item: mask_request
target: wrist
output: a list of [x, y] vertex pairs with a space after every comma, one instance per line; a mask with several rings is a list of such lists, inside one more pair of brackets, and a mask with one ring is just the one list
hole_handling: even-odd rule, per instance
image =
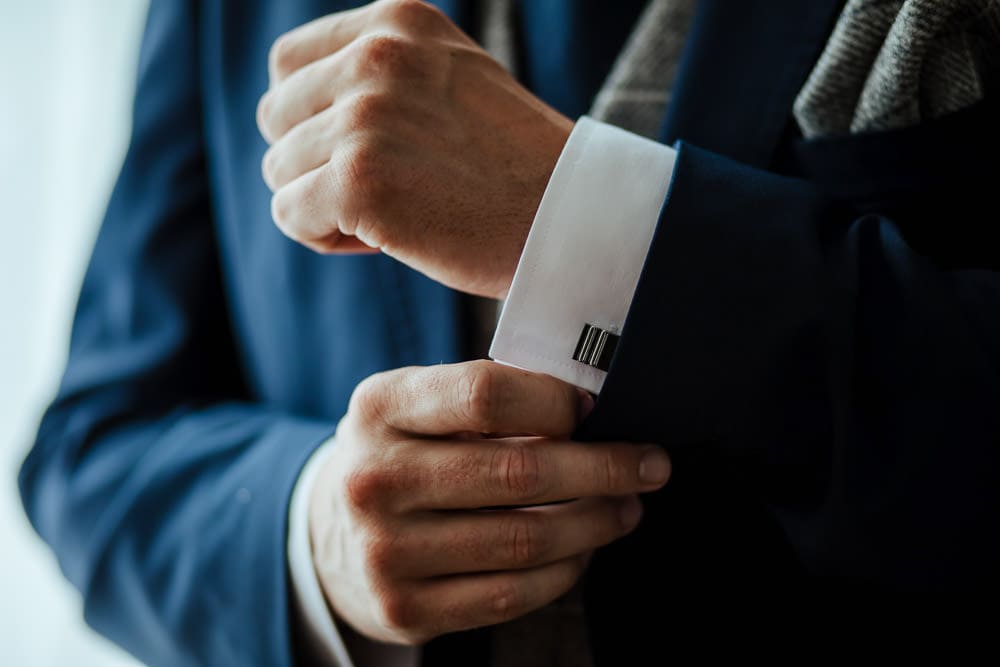
[[530, 148], [537, 156], [534, 161], [538, 166], [530, 171], [533, 175], [532, 179], [521, 184], [522, 200], [521, 213], [515, 217], [515, 229], [511, 251], [502, 274], [497, 281], [497, 288], [492, 297], [501, 300], [506, 299], [528, 237], [537, 217], [539, 207], [560, 158], [574, 127], [575, 123], [555, 110], [547, 109], [552, 117], [547, 119], [549, 131], [545, 133], [544, 140], [538, 141]]
[[622, 330], [674, 171], [674, 149], [591, 119], [580, 118], [553, 171], [520, 258], [495, 335], [490, 355], [498, 361], [554, 376], [593, 393], [599, 393], [608, 370], [604, 337], [594, 358], [581, 358], [576, 355], [585, 342], [580, 336], [596, 328], [618, 336]]

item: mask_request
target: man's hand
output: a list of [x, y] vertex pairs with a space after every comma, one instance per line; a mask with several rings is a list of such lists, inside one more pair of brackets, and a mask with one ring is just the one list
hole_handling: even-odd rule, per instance
[[581, 574], [592, 551], [634, 530], [642, 510], [635, 493], [656, 490], [667, 481], [671, 466], [662, 448], [621, 443], [577, 443], [566, 439], [579, 419], [581, 400], [576, 388], [550, 377], [484, 361], [424, 368], [406, 368], [372, 376], [358, 387], [337, 433], [335, 446], [317, 481], [310, 502], [310, 528], [315, 563], [326, 597], [338, 616], [367, 637], [386, 642], [416, 644], [445, 633], [503, 622], [545, 605], [568, 590]]
[[506, 295], [536, 209], [573, 123], [532, 95], [436, 8], [418, 0], [383, 0], [367, 6], [318, 19], [282, 36], [273, 46], [270, 59], [270, 88], [258, 106], [258, 126], [271, 146], [263, 159], [264, 178], [274, 193], [271, 215], [284, 234], [322, 253], [379, 249], [447, 286], [496, 299]]

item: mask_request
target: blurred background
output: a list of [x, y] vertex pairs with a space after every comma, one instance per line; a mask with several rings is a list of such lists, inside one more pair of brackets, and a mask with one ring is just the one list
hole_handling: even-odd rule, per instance
[[126, 147], [139, 42], [148, 2], [141, 0], [0, 0], [0, 295], [0, 665], [23, 667], [123, 667], [137, 664], [123, 652], [96, 635], [83, 624], [80, 597], [61, 577], [55, 560], [32, 531], [22, 511], [16, 489], [16, 473], [47, 401], [53, 396], [65, 356], [71, 316], [85, 264]]

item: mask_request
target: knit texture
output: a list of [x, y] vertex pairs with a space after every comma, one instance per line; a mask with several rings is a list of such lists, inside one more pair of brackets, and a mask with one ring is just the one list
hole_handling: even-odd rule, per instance
[[828, 43], [794, 105], [795, 117], [805, 138], [889, 130], [911, 126], [966, 107], [982, 99], [997, 69], [997, 53], [1000, 48], [1000, 0], [848, 0]]

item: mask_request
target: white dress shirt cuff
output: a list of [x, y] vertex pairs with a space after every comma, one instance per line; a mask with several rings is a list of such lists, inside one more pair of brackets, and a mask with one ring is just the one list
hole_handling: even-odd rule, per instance
[[490, 355], [494, 360], [537, 372], [543, 372], [598, 394], [607, 372], [572, 358], [587, 324], [619, 336], [627, 315], [673, 173], [676, 151], [672, 148], [584, 116], [576, 124], [555, 167], [533, 222], [493, 339]]

